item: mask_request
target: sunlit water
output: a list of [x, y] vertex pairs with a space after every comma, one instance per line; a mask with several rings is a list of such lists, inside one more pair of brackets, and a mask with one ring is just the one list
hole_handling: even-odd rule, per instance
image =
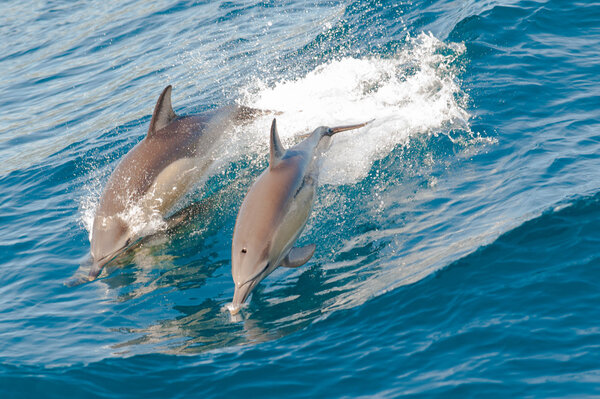
[[[215, 2], [205, 3], [103, 2], [4, 3], [0, 26], [0, 246], [2, 253], [0, 295], [0, 391], [3, 397], [263, 397], [417, 396], [461, 397], [575, 397], [600, 395], [600, 255], [599, 146], [600, 6], [591, 3], [511, 1], [365, 2]], [[171, 232], [161, 224], [136, 223], [135, 207], [128, 216], [135, 226], [155, 233], [108, 268], [98, 281], [75, 287], [64, 286], [87, 258], [92, 218], [104, 184], [120, 158], [144, 136], [157, 97], [166, 85], [173, 84], [173, 104], [178, 115], [196, 113], [235, 102], [273, 112], [225, 131], [206, 155], [214, 162], [181, 205], [205, 200], [206, 211]], [[238, 319], [225, 310], [233, 294], [230, 259], [231, 238], [237, 210], [250, 184], [267, 165], [268, 130], [275, 115], [284, 146], [290, 146], [318, 126], [371, 122], [366, 128], [338, 134], [325, 157], [314, 211], [298, 244], [316, 243], [315, 257], [300, 269], [279, 269], [261, 283]]]

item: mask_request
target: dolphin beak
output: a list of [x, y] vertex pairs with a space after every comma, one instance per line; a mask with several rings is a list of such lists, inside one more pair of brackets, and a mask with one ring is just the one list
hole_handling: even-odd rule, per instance
[[108, 254], [97, 260], [92, 256], [91, 259], [91, 265], [90, 270], [88, 276], [88, 281], [94, 281], [101, 273], [104, 267], [120, 256], [126, 251], [136, 245], [140, 241], [139, 239], [131, 243], [129, 239], [126, 244], [120, 248]]
[[95, 261], [91, 255], [88, 255], [87, 259], [82, 262], [78, 270], [73, 277], [64, 282], [64, 285], [68, 287], [73, 287], [87, 283], [92, 281], [96, 279], [101, 272], [106, 262], [105, 260]]
[[256, 280], [251, 280], [239, 286], [236, 285], [232, 303], [229, 309], [232, 316], [240, 312], [241, 307], [248, 297], [256, 284]]
[[102, 271], [104, 266], [107, 264], [110, 259], [109, 257], [108, 261], [106, 257], [97, 261], [94, 260], [91, 266], [88, 276], [88, 281], [93, 281], [99, 276]]
[[329, 129], [329, 133], [331, 134], [335, 134], [341, 132], [349, 130], [357, 129], [365, 126], [373, 121], [374, 119], [367, 122], [359, 124], [342, 126], [334, 127]]
[[[98, 260], [94, 260], [92, 256], [91, 262], [91, 266], [88, 273], [87, 278], [89, 282], [96, 280], [101, 273], [105, 266], [111, 262], [112, 260], [116, 258], [116, 254], [111, 254], [113, 255], [106, 256]], [[118, 250], [117, 253], [118, 256]]]

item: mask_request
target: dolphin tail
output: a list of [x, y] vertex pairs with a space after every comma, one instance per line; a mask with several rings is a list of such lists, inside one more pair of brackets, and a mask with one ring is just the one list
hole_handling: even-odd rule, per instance
[[251, 122], [258, 117], [271, 114], [280, 115], [282, 112], [271, 110], [266, 110], [254, 108], [242, 105], [237, 105], [233, 118], [236, 122], [241, 123]]
[[327, 129], [324, 134], [326, 136], [333, 136], [333, 135], [344, 131], [357, 129], [365, 126], [370, 123], [374, 121], [374, 119], [371, 120], [360, 124], [341, 126], [339, 126]]

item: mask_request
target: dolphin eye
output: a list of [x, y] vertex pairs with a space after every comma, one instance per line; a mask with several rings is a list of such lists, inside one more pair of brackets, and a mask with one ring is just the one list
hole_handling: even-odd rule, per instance
[[243, 253], [247, 253], [247, 249], [245, 248], [244, 248], [240, 251]]

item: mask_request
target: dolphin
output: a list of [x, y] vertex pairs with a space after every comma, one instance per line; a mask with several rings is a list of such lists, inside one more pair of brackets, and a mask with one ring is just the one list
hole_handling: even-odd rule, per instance
[[87, 280], [94, 280], [108, 263], [132, 245], [148, 234], [152, 223], [157, 221], [161, 222], [179, 200], [186, 194], [205, 172], [212, 162], [210, 150], [223, 130], [235, 123], [246, 121], [261, 111], [238, 105], [230, 106], [200, 114], [179, 117], [173, 110], [171, 100], [172, 85], [164, 89], [155, 106], [147, 135], [124, 156], [110, 176], [101, 196], [93, 221], [90, 250], [92, 263]]
[[370, 122], [346, 126], [317, 128], [301, 142], [286, 150], [281, 143], [274, 118], [270, 133], [270, 155], [269, 166], [252, 185], [242, 203], [235, 224], [232, 243], [232, 275], [235, 286], [233, 301], [229, 308], [232, 315], [237, 313], [256, 285], [279, 266], [291, 268], [302, 266], [313, 256], [316, 246], [312, 244], [301, 247], [293, 247], [305, 226], [312, 209], [318, 180], [321, 156], [330, 146], [331, 136], [340, 132], [363, 127]]

